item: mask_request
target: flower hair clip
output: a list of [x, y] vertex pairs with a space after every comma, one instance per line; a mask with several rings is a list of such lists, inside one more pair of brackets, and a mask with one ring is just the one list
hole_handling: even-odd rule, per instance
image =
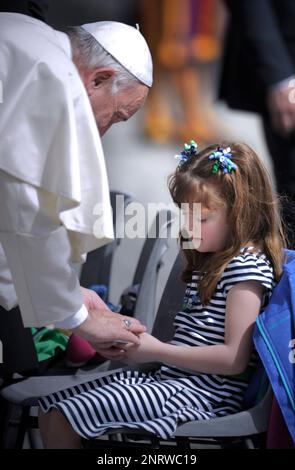
[[237, 168], [237, 165], [231, 160], [232, 156], [231, 149], [230, 147], [224, 148], [218, 147], [217, 151], [216, 151], [209, 155], [209, 159], [211, 160], [215, 160], [215, 161], [212, 168], [212, 173], [215, 174], [220, 170], [222, 170], [224, 174], [229, 173], [231, 173], [234, 169], [234, 172]]
[[197, 143], [193, 140], [192, 141], [191, 139], [190, 144], [185, 143], [183, 151], [178, 155], [175, 155], [175, 158], [179, 160], [179, 162], [178, 166], [181, 166], [186, 162], [192, 157], [197, 155], [197, 151], [198, 147]]

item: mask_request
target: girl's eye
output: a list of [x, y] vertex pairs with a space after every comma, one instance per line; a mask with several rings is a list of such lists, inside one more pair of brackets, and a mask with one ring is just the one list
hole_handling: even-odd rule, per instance
[[206, 222], [208, 220], [206, 219], [201, 219], [201, 222]]

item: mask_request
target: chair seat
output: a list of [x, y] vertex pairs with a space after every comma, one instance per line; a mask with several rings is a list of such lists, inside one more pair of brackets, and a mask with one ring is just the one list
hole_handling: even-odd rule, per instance
[[272, 390], [270, 384], [263, 399], [255, 407], [231, 415], [215, 418], [208, 420], [192, 421], [179, 426], [174, 436], [177, 437], [231, 437], [250, 436], [258, 433], [262, 433], [267, 431], [272, 401]]
[[[73, 375], [40, 376], [30, 377], [8, 386], [1, 390], [1, 396], [11, 403], [23, 406], [38, 406], [38, 398], [73, 386], [82, 384], [88, 381], [95, 380], [98, 376], [103, 377], [111, 373], [108, 369], [103, 371], [101, 365], [90, 372], [79, 370]], [[122, 368], [112, 370], [113, 373], [123, 370]], [[106, 363], [102, 365], [102, 366], [107, 367]]]
[[[269, 417], [272, 400], [272, 392], [270, 384], [266, 393], [259, 404], [248, 410], [222, 417], [207, 420], [191, 421], [178, 427], [174, 437], [208, 438], [213, 437], [243, 437], [267, 431]], [[72, 386], [81, 384], [94, 379], [108, 375], [110, 371], [86, 373], [87, 372], [81, 371], [71, 376], [52, 376], [50, 381], [45, 377], [33, 377], [9, 386], [2, 390], [2, 396], [10, 402], [16, 404], [24, 406], [34, 406], [38, 405], [38, 397], [46, 395]], [[125, 429], [115, 431], [132, 434], [130, 430]], [[111, 372], [123, 371], [121, 368]], [[136, 434], [147, 434], [137, 431]]]

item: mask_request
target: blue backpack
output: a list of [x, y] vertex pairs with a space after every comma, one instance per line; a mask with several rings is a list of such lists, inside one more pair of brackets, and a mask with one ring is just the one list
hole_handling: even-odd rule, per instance
[[263, 312], [257, 318], [254, 333], [254, 340], [255, 346], [264, 366], [279, 405], [290, 433], [295, 443], [295, 251], [286, 250], [287, 260], [284, 265], [283, 274], [279, 282], [274, 290], [269, 303]]

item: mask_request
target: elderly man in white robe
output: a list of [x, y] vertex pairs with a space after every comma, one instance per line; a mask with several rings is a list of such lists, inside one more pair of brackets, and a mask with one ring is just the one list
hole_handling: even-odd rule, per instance
[[[101, 22], [70, 28], [67, 34], [55, 30], [38, 20], [18, 13], [1, 13], [0, 18], [0, 83], [1, 87], [0, 122], [0, 305], [8, 311], [19, 304], [24, 327], [52, 325], [57, 327], [70, 329], [89, 341], [100, 351], [106, 350], [109, 356], [120, 357], [120, 349], [109, 349], [114, 342], [123, 341], [139, 344], [138, 335], [146, 329], [138, 322], [109, 311], [101, 299], [92, 291], [81, 287], [70, 262], [82, 262], [87, 252], [113, 240], [113, 231], [108, 182], [100, 137], [115, 123], [128, 119], [143, 105], [152, 82], [152, 63], [148, 46], [137, 28], [114, 22]], [[101, 208], [99, 219], [93, 212], [98, 203]]]

